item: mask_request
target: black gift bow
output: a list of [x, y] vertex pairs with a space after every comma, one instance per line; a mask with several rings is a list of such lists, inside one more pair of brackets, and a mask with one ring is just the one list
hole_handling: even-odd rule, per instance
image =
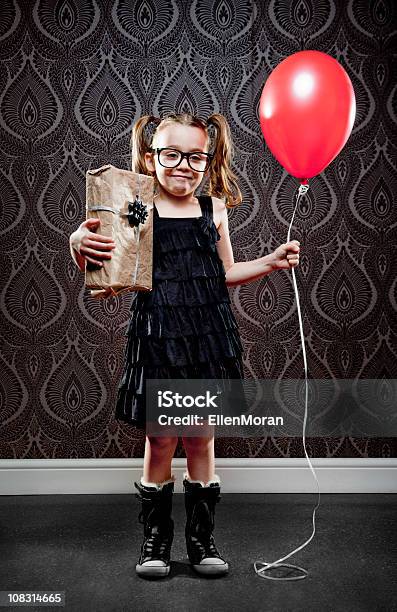
[[148, 214], [147, 206], [143, 204], [141, 200], [138, 199], [137, 195], [134, 202], [128, 202], [128, 212], [127, 216], [128, 220], [130, 226], [137, 226], [141, 223], [145, 223], [146, 218]]

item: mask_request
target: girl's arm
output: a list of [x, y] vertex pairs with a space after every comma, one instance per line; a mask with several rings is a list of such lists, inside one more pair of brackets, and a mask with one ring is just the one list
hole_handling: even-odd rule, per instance
[[288, 269], [298, 264], [299, 256], [299, 247], [297, 241], [292, 241], [280, 246], [272, 253], [247, 262], [234, 262], [234, 257], [229, 235], [227, 208], [222, 200], [213, 197], [214, 206], [217, 206], [221, 216], [221, 220], [218, 229], [221, 238], [216, 242], [218, 253], [223, 262], [226, 273], [226, 285], [231, 286], [250, 283], [279, 269]]

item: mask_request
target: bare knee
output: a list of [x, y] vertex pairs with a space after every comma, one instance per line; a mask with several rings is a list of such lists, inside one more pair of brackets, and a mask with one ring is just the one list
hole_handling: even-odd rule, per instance
[[191, 451], [196, 453], [199, 452], [207, 452], [213, 448], [214, 438], [212, 437], [206, 438], [208, 437], [182, 437], [183, 445], [187, 453]]
[[178, 441], [178, 437], [154, 436], [146, 436], [147, 442], [152, 450], [157, 451], [165, 451], [170, 450], [175, 448]]

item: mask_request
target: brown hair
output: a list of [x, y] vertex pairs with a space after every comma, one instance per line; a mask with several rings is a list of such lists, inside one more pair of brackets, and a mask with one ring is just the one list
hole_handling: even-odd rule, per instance
[[[215, 113], [208, 117], [207, 121], [189, 113], [176, 114], [172, 113], [161, 118], [150, 115], [143, 116], [134, 124], [131, 135], [132, 163], [132, 171], [142, 174], [153, 175], [147, 169], [144, 157], [146, 152], [150, 152], [151, 144], [157, 129], [171, 122], [202, 128], [206, 132], [210, 145], [212, 140], [208, 129], [212, 127], [216, 130], [215, 145], [212, 152], [213, 158], [208, 171], [209, 177], [209, 187], [207, 191], [208, 195], [226, 199], [226, 208], [232, 208], [240, 204], [242, 200], [242, 195], [237, 182], [237, 178], [230, 167], [233, 153], [233, 146], [230, 129], [227, 120], [223, 115]], [[152, 128], [151, 136], [145, 137], [145, 130]]]

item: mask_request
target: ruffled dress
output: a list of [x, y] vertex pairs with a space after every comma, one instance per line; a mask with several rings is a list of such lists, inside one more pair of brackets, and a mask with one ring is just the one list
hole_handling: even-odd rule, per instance
[[184, 218], [160, 217], [154, 205], [153, 246], [153, 285], [151, 291], [138, 291], [133, 293], [130, 321], [126, 332], [127, 340], [122, 377], [118, 385], [115, 418], [144, 429], [146, 420], [145, 393], [145, 379], [197, 378], [202, 379], [243, 379], [242, 347], [237, 323], [231, 308], [229, 295], [225, 280], [225, 268], [216, 248], [216, 242], [220, 237], [214, 222], [211, 196], [198, 196], [202, 214], [198, 217]]

